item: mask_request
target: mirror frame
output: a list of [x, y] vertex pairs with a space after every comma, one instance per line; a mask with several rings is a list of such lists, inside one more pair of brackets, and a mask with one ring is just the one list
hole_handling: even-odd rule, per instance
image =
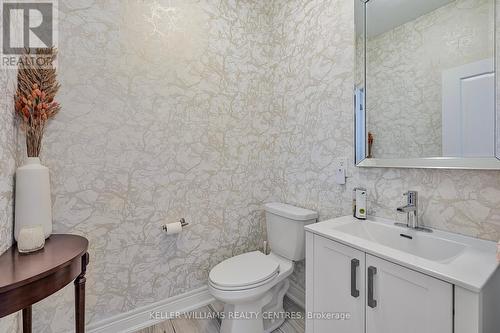
[[[500, 44], [497, 41], [498, 34], [497, 29], [497, 4], [494, 0], [495, 21], [494, 19], [494, 45], [495, 93], [495, 155], [491, 157], [475, 158], [451, 157], [404, 158], [367, 158], [364, 152], [365, 157], [358, 161], [357, 156], [358, 139], [357, 122], [357, 107], [358, 87], [355, 81], [354, 92], [354, 103], [353, 107], [354, 119], [354, 162], [357, 167], [374, 168], [411, 168], [434, 169], [457, 169], [480, 170], [500, 170], [500, 118], [499, 101], [500, 93], [498, 84], [497, 69], [497, 62]], [[357, 53], [358, 55], [357, 43], [358, 33], [360, 24], [363, 32], [362, 55], [361, 67], [362, 75], [361, 88], [363, 89], [362, 106], [366, 106], [366, 70], [366, 4], [371, 0], [353, 0], [356, 2], [354, 6], [354, 32], [355, 36], [354, 41], [355, 56], [354, 63], [354, 74], [358, 69]], [[366, 114], [367, 110], [364, 110], [364, 133], [365, 147], [367, 147], [366, 126]], [[361, 5], [362, 7], [362, 14], [356, 9]]]

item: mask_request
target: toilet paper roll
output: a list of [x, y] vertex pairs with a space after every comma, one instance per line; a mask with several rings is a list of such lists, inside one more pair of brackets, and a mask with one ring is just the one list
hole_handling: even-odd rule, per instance
[[166, 230], [166, 234], [169, 235], [173, 234], [177, 234], [181, 232], [183, 228], [180, 222], [175, 222], [177, 223], [169, 223], [164, 225], [164, 229]]

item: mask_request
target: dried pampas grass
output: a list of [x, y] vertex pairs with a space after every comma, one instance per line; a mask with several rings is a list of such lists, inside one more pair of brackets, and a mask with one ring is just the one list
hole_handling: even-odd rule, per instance
[[57, 54], [56, 48], [46, 48], [44, 49], [36, 49], [34, 55], [27, 49], [20, 59], [17, 78], [18, 80], [18, 85], [15, 97], [15, 110], [21, 121], [21, 128], [26, 132], [26, 142], [28, 157], [38, 157], [41, 149], [41, 144], [47, 121], [58, 113], [60, 109], [60, 105], [55, 100], [55, 96], [58, 91], [60, 86], [57, 80], [54, 64]]

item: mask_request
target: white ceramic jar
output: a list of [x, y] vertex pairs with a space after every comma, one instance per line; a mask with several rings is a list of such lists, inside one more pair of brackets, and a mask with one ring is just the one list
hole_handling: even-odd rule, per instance
[[40, 225], [36, 225], [32, 226], [26, 226], [21, 229], [18, 236], [17, 248], [20, 253], [28, 253], [37, 251], [43, 248], [45, 243], [44, 228]]

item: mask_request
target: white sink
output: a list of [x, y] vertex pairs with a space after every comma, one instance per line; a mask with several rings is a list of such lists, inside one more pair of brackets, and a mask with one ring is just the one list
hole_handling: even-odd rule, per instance
[[437, 237], [432, 234], [421, 232], [417, 232], [392, 225], [377, 223], [350, 223], [332, 227], [339, 231], [393, 248], [400, 251], [430, 260], [440, 262], [449, 261], [458, 256], [466, 247], [467, 245]]
[[408, 228], [394, 225], [394, 221], [370, 217], [368, 220], [361, 221], [350, 216], [346, 216], [309, 225], [305, 227], [306, 231], [322, 236], [387, 260], [454, 284], [478, 293], [499, 266], [496, 260], [496, 243], [437, 230], [430, 233], [408, 229]]

